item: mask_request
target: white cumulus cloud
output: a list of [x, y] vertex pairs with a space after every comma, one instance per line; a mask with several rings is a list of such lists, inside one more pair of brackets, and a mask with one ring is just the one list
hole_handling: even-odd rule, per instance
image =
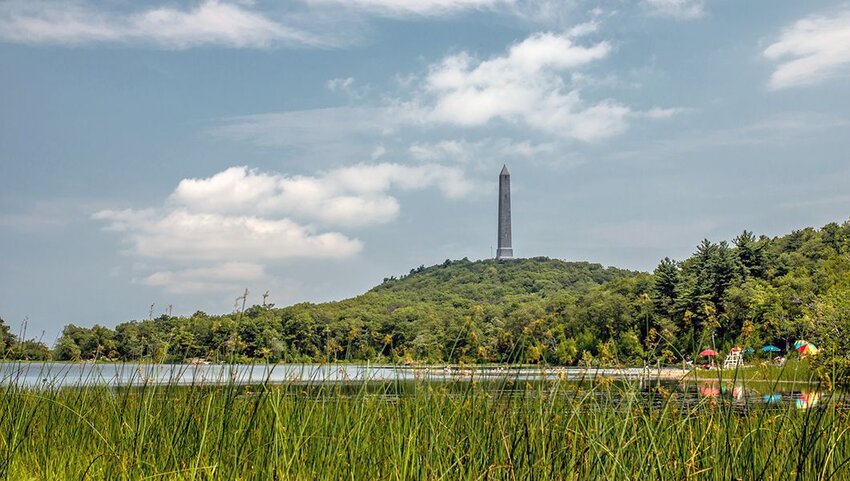
[[[618, 134], [627, 129], [630, 120], [637, 118], [659, 120], [681, 113], [684, 109], [652, 107], [645, 111], [635, 109], [615, 99], [587, 100], [581, 93], [588, 82], [582, 72], [610, 55], [614, 47], [606, 40], [593, 42], [579, 41], [597, 30], [599, 24], [596, 20], [568, 28], [564, 33], [538, 32], [508, 47], [504, 54], [483, 59], [466, 52], [453, 53], [431, 63], [423, 72], [402, 77], [399, 95], [382, 99], [381, 105], [362, 105], [251, 115], [221, 119], [223, 124], [210, 130], [215, 135], [233, 140], [248, 141], [263, 146], [320, 150], [326, 158], [369, 144], [364, 154], [385, 154], [385, 150], [375, 150], [374, 143], [390, 143], [393, 138], [408, 136], [413, 128], [419, 137], [428, 129], [449, 129], [460, 127], [472, 130], [504, 126], [517, 130], [527, 129], [550, 137], [591, 142]], [[331, 90], [343, 90], [355, 83], [351, 77], [332, 79], [327, 84]], [[410, 152], [418, 159], [427, 159], [430, 155], [415, 147]]]
[[438, 189], [445, 197], [455, 198], [469, 194], [474, 186], [460, 169], [434, 164], [410, 166], [390, 163], [356, 165], [330, 170], [311, 176], [260, 172], [246, 167], [232, 167], [209, 177], [183, 179], [161, 207], [140, 209], [104, 210], [94, 213], [93, 218], [105, 222], [104, 230], [118, 233], [128, 247], [128, 254], [153, 261], [170, 263], [182, 268], [159, 269], [141, 280], [143, 284], [160, 287], [172, 292], [221, 291], [232, 290], [237, 283], [264, 278], [263, 263], [272, 263], [287, 259], [328, 259], [352, 257], [363, 250], [363, 242], [341, 232], [330, 230], [330, 226], [347, 227], [370, 225], [388, 222], [399, 216], [400, 204], [392, 194], [395, 190]]
[[769, 85], [773, 90], [818, 83], [829, 78], [850, 76], [850, 10], [845, 10], [832, 15], [817, 15], [806, 17], [785, 28], [779, 38], [765, 49], [763, 53], [765, 57], [778, 63], [769, 81]]
[[103, 210], [95, 214], [93, 218], [109, 222], [108, 227], [120, 225], [134, 254], [150, 258], [183, 261], [246, 261], [277, 260], [291, 258], [330, 258], [347, 257], [357, 253], [362, 249], [362, 243], [337, 232], [317, 233], [312, 227], [300, 225], [289, 219], [270, 219], [248, 215], [226, 215], [177, 209], [146, 217], [139, 216], [128, 222], [128, 211]]
[[599, 139], [623, 131], [631, 109], [613, 100], [607, 100], [591, 104], [584, 102], [578, 90], [570, 88], [562, 75], [564, 71], [581, 67], [608, 56], [613, 48], [605, 41], [586, 45], [577, 45], [569, 34], [537, 33], [509, 48], [507, 54], [482, 61], [466, 53], [451, 55], [430, 67], [422, 88], [425, 94], [423, 116], [428, 121], [446, 123], [469, 127], [481, 126], [495, 120], [524, 124], [534, 129], [564, 137], [587, 141]]
[[398, 215], [400, 208], [397, 200], [388, 194], [391, 189], [412, 190], [433, 187], [439, 189], [446, 197], [457, 198], [470, 193], [474, 186], [460, 169], [434, 164], [411, 166], [389, 163], [363, 164], [331, 170], [315, 176], [289, 176], [273, 173], [262, 173], [242, 167], [233, 167], [207, 178], [199, 179], [183, 179], [170, 197], [173, 203], [191, 210], [226, 214], [285, 215], [311, 222], [317, 222], [328, 225], [355, 226], [388, 222]]

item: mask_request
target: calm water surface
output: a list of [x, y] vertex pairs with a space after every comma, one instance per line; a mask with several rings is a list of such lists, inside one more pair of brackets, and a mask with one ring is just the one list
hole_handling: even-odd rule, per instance
[[684, 406], [708, 398], [728, 401], [740, 405], [763, 404], [780, 406], [792, 404], [801, 409], [814, 407], [826, 399], [826, 394], [815, 387], [799, 383], [728, 383], [680, 381], [654, 378], [654, 373], [638, 369], [596, 369], [562, 368], [545, 370], [540, 368], [498, 366], [467, 368], [452, 366], [413, 367], [360, 364], [278, 364], [232, 365], [210, 364], [136, 364], [21, 362], [0, 363], [0, 384], [40, 388], [95, 386], [189, 385], [239, 384], [244, 385], [266, 383], [308, 386], [341, 385], [359, 386], [374, 384], [379, 392], [393, 396], [403, 395], [404, 386], [424, 382], [463, 384], [472, 380], [505, 392], [507, 386], [516, 386], [516, 382], [531, 383], [558, 380], [576, 384], [601, 376], [607, 376], [622, 384], [631, 383], [638, 385], [640, 395], [652, 403], [663, 404], [663, 396], [654, 388], [661, 386], [665, 391], [678, 393], [677, 401]]
[[459, 368], [455, 366], [416, 367], [361, 364], [209, 364], [63, 363], [39, 362], [10, 362], [0, 364], [0, 383], [30, 386], [129, 385], [156, 384], [217, 384], [228, 383], [249, 384], [262, 382], [277, 383], [322, 383], [388, 381], [444, 381], [502, 379], [511, 379], [515, 381], [534, 381], [558, 379], [579, 380], [598, 375], [626, 378], [636, 378], [645, 372], [641, 369], [596, 369], [592, 370], [574, 369], [545, 370], [540, 368], [520, 367], [489, 367]]

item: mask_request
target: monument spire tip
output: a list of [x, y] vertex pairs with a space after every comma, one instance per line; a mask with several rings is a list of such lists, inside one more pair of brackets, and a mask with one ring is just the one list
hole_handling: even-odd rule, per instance
[[510, 175], [510, 174], [505, 164], [503, 164], [503, 167], [500, 173], [500, 175]]

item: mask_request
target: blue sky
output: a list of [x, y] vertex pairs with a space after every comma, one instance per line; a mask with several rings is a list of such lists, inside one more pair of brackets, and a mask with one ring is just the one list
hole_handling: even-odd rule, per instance
[[158, 313], [227, 312], [245, 287], [254, 303], [265, 290], [276, 305], [350, 297], [415, 266], [463, 257], [488, 258], [495, 244], [497, 175], [504, 162], [512, 172], [514, 252], [518, 257], [547, 256], [650, 271], [663, 256], [686, 258], [701, 239], [730, 239], [746, 228], [768, 236], [848, 218], [850, 208], [850, 4], [841, 1], [715, 0], [556, 1], [542, 0], [348, 0], [139, 2], [133, 1], [70, 2], [2, 0], [0, 12], [0, 316], [16, 327], [28, 318], [27, 333], [51, 344], [64, 324], [113, 324]]

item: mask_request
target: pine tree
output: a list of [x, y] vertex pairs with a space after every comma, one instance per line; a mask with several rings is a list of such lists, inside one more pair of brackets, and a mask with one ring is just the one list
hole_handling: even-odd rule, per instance
[[758, 241], [751, 231], [744, 230], [742, 234], [735, 238], [733, 242], [736, 247], [736, 253], [739, 261], [742, 267], [742, 277], [763, 277], [765, 270], [765, 260], [764, 251], [765, 243]]
[[664, 257], [659, 263], [654, 272], [653, 301], [657, 313], [663, 317], [672, 319], [677, 296], [677, 287], [679, 284], [679, 265], [668, 257]]

